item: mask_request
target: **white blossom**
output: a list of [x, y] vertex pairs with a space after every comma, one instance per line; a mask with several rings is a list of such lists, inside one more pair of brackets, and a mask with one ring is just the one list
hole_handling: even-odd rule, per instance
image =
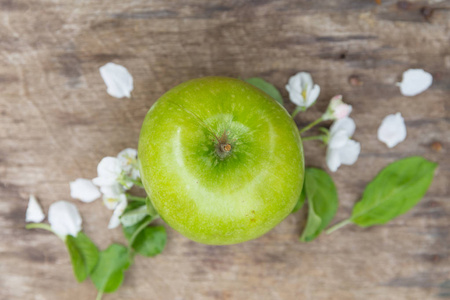
[[300, 72], [290, 78], [288, 83], [285, 88], [289, 93], [289, 97], [292, 102], [305, 110], [313, 104], [317, 99], [320, 92], [320, 87], [314, 83], [310, 74], [306, 72]]
[[82, 219], [75, 205], [66, 201], [59, 201], [52, 204], [49, 209], [48, 219], [52, 229], [57, 235], [64, 237], [68, 235], [76, 236], [81, 230]]
[[108, 63], [100, 68], [100, 73], [107, 87], [107, 93], [112, 96], [117, 98], [121, 98], [125, 97], [130, 98], [131, 94], [130, 94], [133, 89], [133, 79], [131, 75], [128, 70], [124, 67], [120, 65], [113, 63]]
[[390, 148], [395, 146], [401, 142], [404, 141], [407, 135], [406, 127], [403, 118], [399, 112], [398, 113], [389, 115], [384, 118], [378, 130], [378, 139], [382, 142], [386, 144]]
[[127, 148], [120, 152], [117, 157], [121, 164], [121, 167], [124, 172], [130, 177], [135, 180], [139, 178], [140, 177], [138, 164], [137, 159], [137, 149]]
[[110, 186], [116, 184], [120, 179], [122, 172], [121, 163], [118, 158], [114, 157], [104, 157], [98, 165], [97, 169], [98, 177], [93, 179], [93, 183], [99, 186]]
[[122, 193], [120, 194], [115, 195], [111, 194], [104, 194], [103, 197], [103, 202], [106, 207], [111, 210], [115, 209], [118, 205], [120, 203], [127, 200], [125, 193]]
[[43, 221], [45, 217], [45, 214], [44, 214], [42, 209], [34, 195], [30, 195], [28, 206], [26, 212], [26, 222], [32, 222], [39, 223]]
[[70, 187], [71, 197], [88, 203], [100, 198], [101, 194], [97, 187], [93, 184], [91, 180], [79, 178], [74, 181], [70, 183]]
[[110, 229], [116, 228], [119, 224], [120, 226], [120, 217], [123, 213], [127, 206], [127, 201], [126, 197], [120, 201], [115, 208], [113, 214], [110, 219], [108, 226], [109, 230]]
[[341, 164], [350, 165], [354, 164], [358, 158], [361, 148], [360, 143], [350, 139], [354, 132], [356, 127], [354, 121], [350, 118], [344, 118], [338, 120], [334, 122], [330, 129], [329, 136], [326, 160], [328, 168], [333, 172], [337, 171], [337, 170]]
[[345, 118], [349, 116], [352, 111], [352, 106], [347, 104], [342, 101], [342, 95], [337, 95], [332, 98], [326, 112], [323, 114], [322, 119], [325, 120], [337, 120]]
[[400, 88], [402, 95], [407, 96], [414, 96], [419, 94], [425, 91], [431, 86], [433, 79], [432, 75], [422, 69], [409, 69], [403, 73], [402, 82], [397, 84]]
[[122, 194], [125, 192], [123, 186], [118, 183], [116, 183], [112, 185], [102, 186], [100, 187], [101, 193], [105, 196], [106, 196], [114, 198], [120, 197], [118, 196]]

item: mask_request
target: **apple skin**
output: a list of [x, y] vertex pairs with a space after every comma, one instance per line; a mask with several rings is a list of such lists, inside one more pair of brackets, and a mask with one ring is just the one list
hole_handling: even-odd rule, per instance
[[[154, 104], [145, 117], [140, 134], [138, 152], [142, 182], [151, 201], [163, 220], [180, 233], [195, 241], [206, 244], [222, 245], [239, 243], [259, 237], [273, 228], [289, 215], [300, 196], [304, 177], [304, 163], [302, 143], [296, 124], [284, 108], [264, 92], [241, 80], [224, 77], [205, 77], [185, 82], [168, 91]], [[232, 147], [230, 152], [221, 152], [217, 145], [224, 141]]]

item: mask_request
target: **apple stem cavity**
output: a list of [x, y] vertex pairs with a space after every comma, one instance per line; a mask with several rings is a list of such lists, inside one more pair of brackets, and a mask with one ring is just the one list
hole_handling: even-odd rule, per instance
[[220, 148], [222, 152], [229, 152], [231, 149], [231, 145], [227, 143], [228, 144], [220, 144]]
[[227, 157], [231, 154], [232, 146], [229, 142], [228, 140], [227, 130], [224, 130], [224, 131], [221, 137], [217, 139], [216, 149], [216, 153], [221, 159], [225, 159]]

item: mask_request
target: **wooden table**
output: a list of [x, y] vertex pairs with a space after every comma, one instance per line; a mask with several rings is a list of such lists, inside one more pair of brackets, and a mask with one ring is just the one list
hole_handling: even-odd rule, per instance
[[[141, 123], [149, 107], [168, 89], [186, 80], [207, 75], [222, 75], [242, 78], [260, 76], [275, 84], [288, 99], [284, 87], [289, 77], [299, 71], [309, 71], [322, 89], [317, 105], [295, 119], [301, 127], [321, 115], [333, 95], [343, 93], [345, 101], [352, 105], [357, 128], [354, 138], [362, 143], [362, 152], [355, 166], [340, 168], [333, 176], [339, 191], [340, 205], [335, 221], [346, 218], [368, 182], [388, 163], [406, 156], [421, 155], [440, 164], [434, 181], [425, 198], [410, 212], [386, 225], [365, 229], [350, 226], [308, 244], [300, 243], [298, 237], [305, 220], [305, 211], [290, 216], [271, 232], [259, 239], [234, 246], [206, 246], [190, 241], [168, 228], [169, 242], [163, 254], [153, 259], [139, 257], [127, 273], [124, 284], [116, 294], [106, 295], [104, 299], [175, 299], [179, 300], [230, 299], [262, 300], [269, 299], [409, 299], [435, 299], [450, 297], [450, 202], [449, 198], [450, 168], [449, 152], [450, 62], [450, 1], [403, 1], [383, 0], [381, 6], [370, 0], [286, 1], [117, 1], [86, 1], [0, 0], [0, 169], [0, 299], [95, 299], [96, 292], [89, 280], [79, 285], [73, 277], [69, 257], [61, 241], [45, 231], [25, 231], [25, 213], [29, 194], [36, 194], [46, 211], [52, 202], [62, 199], [70, 200], [68, 182], [80, 177], [96, 177], [96, 166], [102, 157], [115, 154], [127, 147], [136, 147]], [[103, 249], [112, 242], [125, 242], [121, 230], [106, 230], [110, 212], [98, 201], [88, 205], [72, 199], [81, 210], [85, 232]], [[116, 99], [107, 95], [98, 68], [110, 61], [126, 66], [136, 80], [132, 99]], [[433, 87], [421, 95], [411, 98], [402, 96], [395, 85], [403, 71], [414, 67], [423, 68], [434, 75]], [[406, 120], [408, 135], [407, 140], [391, 150], [377, 140], [376, 133], [383, 117], [400, 111]], [[325, 167], [325, 150], [314, 140], [305, 143], [307, 166]]]

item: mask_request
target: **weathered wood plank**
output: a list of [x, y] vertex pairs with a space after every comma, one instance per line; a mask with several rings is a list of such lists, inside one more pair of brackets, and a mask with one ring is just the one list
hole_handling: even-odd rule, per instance
[[[361, 157], [353, 167], [341, 167], [334, 175], [341, 201], [337, 219], [346, 218], [369, 180], [385, 165], [399, 158], [417, 154], [440, 163], [435, 180], [425, 199], [411, 212], [386, 225], [367, 229], [349, 227], [309, 244], [300, 244], [297, 239], [304, 220], [304, 213], [293, 214], [266, 236], [244, 244], [224, 247], [205, 246], [190, 241], [169, 229], [169, 242], [164, 254], [153, 259], [139, 257], [127, 275], [124, 287], [106, 299], [382, 299], [430, 299], [449, 296], [450, 251], [449, 150], [450, 146], [450, 3], [446, 1], [383, 1], [381, 6], [372, 1], [337, 0], [331, 1], [132, 1], [2, 1], [0, 5], [0, 205], [0, 299], [95, 299], [95, 290], [90, 283], [77, 284], [73, 277], [69, 258], [61, 242], [46, 232], [24, 230], [24, 217], [29, 193], [36, 194], [46, 209], [54, 200], [69, 199], [69, 181], [79, 177], [94, 178], [97, 163], [103, 156], [114, 155], [125, 147], [136, 147], [141, 122], [148, 108], [168, 89], [185, 80], [210, 75], [241, 77], [261, 76], [278, 86], [286, 98], [284, 87], [289, 76], [300, 70], [310, 71], [322, 89], [318, 104], [295, 120], [302, 126], [318, 117], [334, 94], [341, 93], [354, 109], [352, 116], [357, 124], [355, 139], [362, 143]], [[126, 66], [134, 76], [135, 88], [132, 100], [116, 100], [107, 95], [97, 68], [110, 60]], [[110, 213], [98, 202], [91, 204], [77, 203], [84, 218], [84, 230], [103, 248], [113, 241], [124, 241], [120, 230], [107, 231], [106, 227]], [[424, 68], [435, 76], [430, 90], [414, 98], [403, 98], [395, 85], [403, 71], [412, 67]], [[383, 116], [401, 111], [407, 123], [408, 138], [391, 150], [376, 140], [376, 132]], [[325, 167], [324, 153], [315, 142], [306, 142], [307, 165]], [[442, 151], [432, 150], [432, 142], [441, 142]]]

